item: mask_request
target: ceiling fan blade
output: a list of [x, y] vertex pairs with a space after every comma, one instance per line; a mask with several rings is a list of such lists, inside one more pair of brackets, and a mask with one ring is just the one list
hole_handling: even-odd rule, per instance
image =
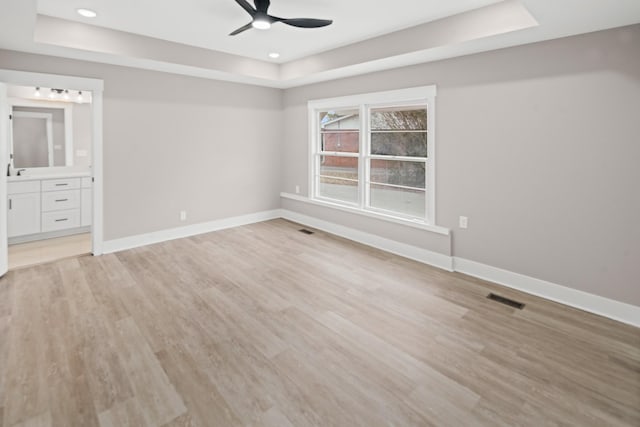
[[250, 4], [247, 0], [235, 0], [243, 9], [253, 17], [256, 12], [256, 11]]
[[317, 19], [303, 18], [295, 18], [293, 19], [279, 19], [279, 21], [291, 26], [302, 28], [315, 28], [327, 26], [332, 24], [332, 20]]
[[251, 28], [252, 28], [252, 23], [250, 23], [246, 25], [237, 29], [228, 35], [233, 36], [234, 36], [243, 32]]
[[270, 5], [270, 0], [254, 0], [257, 12], [258, 11], [266, 14], [268, 9]]

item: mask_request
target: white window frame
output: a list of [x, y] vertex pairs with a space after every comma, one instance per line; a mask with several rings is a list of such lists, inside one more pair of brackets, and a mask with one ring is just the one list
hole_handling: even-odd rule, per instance
[[[384, 219], [388, 218], [396, 221], [403, 221], [414, 224], [436, 225], [436, 173], [435, 114], [436, 85], [432, 85], [391, 91], [379, 92], [308, 101], [309, 141], [309, 198], [316, 202], [332, 206], [341, 206]], [[398, 213], [374, 208], [369, 206], [369, 184], [370, 180], [369, 159], [376, 156], [370, 155], [371, 134], [370, 129], [369, 110], [378, 108], [413, 106], [427, 106], [427, 122], [426, 197], [425, 219], [410, 218]], [[341, 110], [344, 109], [358, 109], [360, 113], [359, 147], [358, 160], [359, 158], [358, 203], [351, 203], [323, 197], [318, 194], [318, 180], [317, 159], [321, 152], [321, 139], [319, 117], [321, 111]], [[385, 160], [394, 160], [394, 156], [383, 156]]]

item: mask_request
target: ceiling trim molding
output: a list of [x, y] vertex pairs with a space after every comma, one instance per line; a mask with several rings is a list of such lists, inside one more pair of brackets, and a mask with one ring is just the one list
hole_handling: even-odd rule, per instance
[[545, 0], [506, 0], [408, 28], [281, 63], [235, 55], [226, 51], [217, 51], [103, 27], [38, 14], [37, 0], [6, 1], [7, 13], [0, 15], [0, 49], [156, 71], [202, 78], [284, 89], [456, 57], [636, 24], [640, 23], [640, 2], [636, 0], [564, 0], [560, 2], [549, 2]]
[[282, 88], [290, 87], [292, 82], [303, 83], [305, 79], [322, 78], [328, 71], [344, 76], [377, 66], [379, 61], [409, 55], [419, 58], [419, 54], [434, 49], [468, 42], [537, 26], [537, 22], [518, 0], [508, 0], [438, 20], [287, 63], [277, 64], [120, 31], [43, 15], [37, 15], [33, 40], [38, 44], [53, 46], [102, 55], [105, 59], [126, 58], [152, 69], [226, 80], [232, 78], [249, 83]]

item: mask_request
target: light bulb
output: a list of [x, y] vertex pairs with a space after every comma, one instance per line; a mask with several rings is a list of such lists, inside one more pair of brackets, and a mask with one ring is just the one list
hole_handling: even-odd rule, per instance
[[81, 91], [78, 92], [77, 101], [78, 103], [82, 103], [83, 101], [83, 96]]
[[52, 89], [51, 89], [49, 94], [49, 98], [51, 99], [55, 99], [56, 97], [56, 92]]
[[252, 22], [252, 26], [257, 29], [265, 30], [270, 28], [271, 27], [271, 23], [267, 20], [264, 18], [257, 18]]
[[276, 59], [280, 57], [280, 54], [276, 52], [271, 52], [273, 53], [269, 53], [268, 56], [273, 59]]
[[40, 88], [38, 87], [36, 87], [34, 94], [35, 97], [40, 97], [41, 95]]

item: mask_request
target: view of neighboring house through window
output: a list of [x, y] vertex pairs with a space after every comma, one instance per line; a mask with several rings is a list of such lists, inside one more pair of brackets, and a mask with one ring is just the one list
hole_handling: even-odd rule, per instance
[[359, 170], [360, 118], [358, 110], [324, 111], [319, 113], [320, 131], [320, 154], [318, 158], [320, 164], [318, 168], [319, 176], [318, 194], [321, 196], [350, 203], [357, 204], [359, 200], [358, 188], [359, 178]]
[[315, 130], [312, 134], [311, 166], [312, 182], [312, 199], [406, 220], [433, 223], [434, 206], [433, 187], [433, 121], [431, 115], [434, 107], [435, 87], [428, 87], [309, 102], [311, 124]]

